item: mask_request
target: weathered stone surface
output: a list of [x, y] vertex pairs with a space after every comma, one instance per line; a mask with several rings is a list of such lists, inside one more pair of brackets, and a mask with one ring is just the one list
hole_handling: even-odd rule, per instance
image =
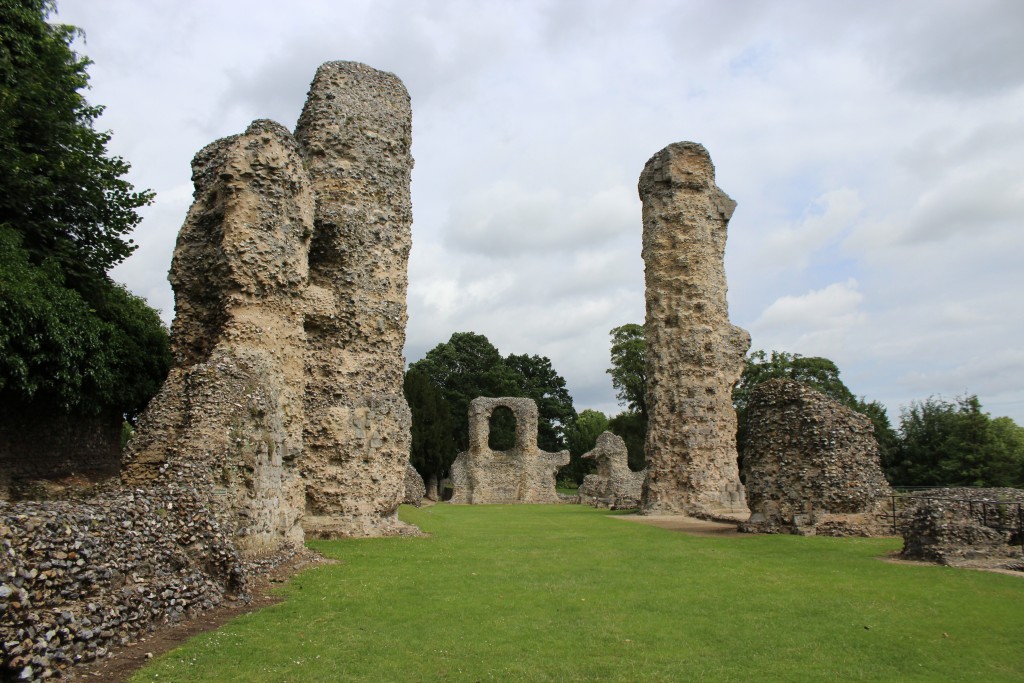
[[741, 375], [750, 342], [748, 332], [729, 324], [724, 259], [727, 225], [737, 204], [715, 185], [713, 163], [704, 147], [688, 141], [667, 146], [648, 161], [638, 183], [643, 206], [643, 250], [646, 288], [647, 400], [649, 423], [645, 448], [648, 467], [643, 492], [642, 511], [649, 514], [687, 514], [706, 517], [747, 510], [738, 471], [735, 440], [736, 422], [730, 391]]
[[106, 489], [87, 499], [9, 503], [0, 502], [0, 677], [4, 680], [41, 680], [51, 678], [70, 666], [108, 655], [111, 647], [126, 644], [159, 625], [187, 619], [222, 602], [228, 596], [244, 597], [247, 572], [231, 538], [210, 515], [206, 500], [185, 483], [171, 482], [160, 486], [122, 490]]
[[[1024, 491], [1012, 488], [979, 489], [975, 488], [925, 490], [896, 498], [899, 511], [898, 524], [904, 540], [901, 557], [905, 559], [920, 560], [955, 566], [1001, 567], [1008, 566], [1007, 560], [1020, 560], [1024, 555], [1021, 546], [1022, 540], [1017, 533], [1005, 530], [1021, 525], [1019, 504], [1024, 504]], [[1008, 563], [1020, 570], [1020, 562]]]
[[892, 492], [883, 474], [877, 445], [870, 420], [809, 386], [789, 380], [777, 379], [762, 383], [751, 394], [748, 407], [748, 436], [744, 459], [747, 501], [752, 514], [742, 529], [749, 532], [871, 536], [891, 534], [891, 521], [888, 516]]
[[[517, 503], [559, 503], [559, 498], [555, 487], [557, 470], [569, 462], [569, 451], [550, 453], [539, 449], [537, 442], [538, 426], [538, 411], [535, 401], [527, 398], [494, 398], [480, 397], [471, 401], [469, 408], [469, 449], [459, 454], [451, 467], [451, 478], [453, 489], [452, 503], [478, 504]], [[498, 406], [511, 409], [516, 421], [515, 446], [509, 451], [492, 451], [489, 446], [489, 421], [492, 413]]]
[[305, 442], [300, 464], [306, 490], [306, 513], [302, 523], [308, 534], [320, 536], [391, 534], [408, 531], [395, 517], [404, 494], [405, 471], [410, 445], [411, 416], [402, 391], [406, 313], [407, 265], [411, 241], [411, 108], [408, 94], [398, 77], [354, 62], [329, 62], [318, 69], [296, 130], [316, 198], [315, 231], [310, 250], [306, 317]]
[[595, 448], [581, 457], [596, 460], [596, 472], [586, 476], [578, 491], [578, 495], [582, 504], [614, 509], [637, 508], [640, 503], [643, 482], [647, 471], [637, 472], [631, 471], [628, 466], [628, 451], [622, 438], [608, 431], [599, 435]]
[[423, 479], [411, 463], [407, 463], [405, 470], [405, 491], [402, 503], [413, 505], [417, 507], [421, 506], [423, 500], [426, 495], [426, 487]]
[[286, 128], [269, 121], [255, 121], [244, 134], [218, 140], [202, 150], [192, 162], [196, 198], [178, 238], [169, 278], [175, 291], [176, 309], [171, 341], [175, 364], [162, 388], [146, 410], [125, 456], [122, 478], [129, 486], [187, 482], [208, 505], [211, 513], [233, 538], [239, 551], [248, 557], [277, 551], [281, 545], [301, 543], [302, 531], [298, 521], [303, 509], [303, 492], [295, 461], [302, 448], [304, 367], [303, 292], [307, 278], [308, 246], [313, 226], [314, 199], [296, 143]]

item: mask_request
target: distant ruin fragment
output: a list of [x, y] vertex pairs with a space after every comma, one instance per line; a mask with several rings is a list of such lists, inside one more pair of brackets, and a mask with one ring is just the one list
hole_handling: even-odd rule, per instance
[[302, 523], [307, 533], [319, 536], [392, 534], [404, 531], [395, 514], [404, 494], [405, 470], [411, 444], [411, 415], [403, 394], [408, 258], [411, 246], [411, 107], [408, 93], [398, 77], [355, 62], [329, 62], [318, 68], [296, 130], [316, 199], [315, 228], [310, 248], [306, 319], [305, 438], [300, 467], [306, 490], [306, 509]]
[[594, 449], [586, 453], [581, 457], [596, 461], [596, 472], [586, 476], [578, 492], [582, 504], [613, 509], [626, 509], [637, 508], [640, 504], [642, 485], [647, 471], [633, 472], [628, 468], [628, 453], [624, 440], [611, 432], [606, 431], [599, 435]]
[[642, 497], [642, 512], [649, 514], [689, 514], [705, 517], [747, 512], [739, 476], [735, 441], [736, 421], [730, 391], [741, 375], [750, 341], [748, 332], [729, 323], [724, 262], [727, 225], [737, 204], [715, 185], [714, 167], [706, 148], [692, 141], [669, 144], [648, 161], [639, 179], [639, 192], [643, 205], [643, 257], [645, 261], [648, 431], [645, 447], [648, 469]]
[[405, 469], [404, 490], [403, 503], [420, 507], [424, 498], [426, 497], [426, 487], [422, 477], [411, 463], [407, 463]]
[[408, 531], [395, 514], [404, 497], [410, 440], [410, 414], [402, 392], [408, 257], [411, 239], [410, 173], [411, 113], [408, 94], [397, 77], [354, 62], [330, 62], [318, 69], [294, 137], [278, 123], [257, 120], [243, 135], [217, 140], [194, 159], [195, 200], [178, 240], [170, 275], [177, 303], [171, 338], [176, 365], [145, 413], [125, 459], [125, 484], [191, 481], [211, 502], [211, 508], [245, 555], [256, 555], [301, 542], [304, 532], [317, 536], [383, 535]]
[[[538, 425], [538, 410], [535, 401], [527, 398], [496, 398], [478, 397], [471, 402], [469, 408], [469, 449], [459, 454], [451, 467], [451, 478], [453, 489], [452, 503], [475, 504], [524, 503], [559, 503], [555, 486], [557, 469], [569, 463], [569, 451], [553, 453], [540, 450], [537, 443]], [[516, 421], [515, 446], [509, 451], [492, 451], [489, 446], [489, 419], [497, 407], [506, 407], [512, 411]]]
[[747, 415], [748, 429], [744, 460], [747, 499], [752, 514], [743, 527], [745, 531], [765, 533], [795, 533], [803, 535], [866, 536], [892, 534], [890, 510], [892, 491], [883, 474], [877, 444], [870, 419], [846, 407], [811, 387], [791, 380], [774, 379], [757, 386], [750, 396]]

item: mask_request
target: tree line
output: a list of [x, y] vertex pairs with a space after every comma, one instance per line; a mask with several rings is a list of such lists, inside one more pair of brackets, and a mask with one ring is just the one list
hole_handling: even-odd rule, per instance
[[[898, 486], [1024, 486], [1024, 429], [1008, 417], [993, 418], [984, 412], [977, 395], [968, 395], [952, 400], [935, 396], [913, 402], [902, 410], [897, 425], [893, 426], [883, 404], [854, 395], [841, 379], [839, 367], [829, 359], [784, 352], [756, 350], [748, 354], [743, 372], [733, 391], [732, 398], [737, 414], [737, 449], [741, 462], [747, 443], [747, 409], [750, 396], [758, 385], [770, 379], [785, 378], [808, 385], [871, 420], [883, 470], [891, 484]], [[641, 431], [645, 431], [646, 421], [644, 361], [644, 329], [642, 325], [628, 324], [612, 330], [611, 377], [619, 400], [635, 418]]]
[[[609, 375], [623, 411], [612, 417], [591, 409], [576, 412], [565, 383], [546, 357], [523, 355], [502, 356], [483, 335], [458, 332], [409, 367], [404, 385], [413, 416], [413, 464], [427, 481], [441, 482], [458, 452], [468, 447], [468, 404], [476, 396], [522, 396], [537, 400], [540, 416], [538, 445], [547, 451], [569, 449], [571, 460], [558, 477], [579, 484], [593, 465], [579, 456], [593, 448], [599, 435], [607, 430], [622, 436], [627, 445], [630, 466], [635, 472], [643, 469], [647, 420], [646, 395], [646, 347], [643, 325], [629, 324], [612, 329]], [[783, 352], [758, 350], [747, 355], [744, 370], [732, 393], [737, 416], [737, 449], [741, 462], [747, 443], [747, 411], [750, 396], [759, 384], [778, 377], [805, 383], [871, 420], [883, 470], [893, 486], [965, 485], [970, 486], [1024, 486], [1024, 429], [1007, 417], [993, 418], [983, 411], [977, 396], [969, 395], [953, 400], [933, 396], [904, 408], [894, 428], [882, 403], [855, 396], [842, 380], [839, 368], [830, 359]], [[492, 447], [502, 449], [511, 446], [511, 424], [496, 416], [491, 423]]]
[[111, 133], [94, 129], [103, 108], [89, 103], [81, 93], [87, 86], [89, 60], [71, 49], [78, 29], [46, 22], [55, 5], [47, 0], [1, 0], [0, 5], [0, 327], [0, 418], [17, 421], [16, 412], [26, 410], [73, 415], [110, 415], [112, 420], [137, 415], [159, 388], [170, 366], [168, 333], [155, 310], [108, 277], [107, 273], [137, 248], [127, 236], [140, 220], [137, 210], [153, 201], [152, 191], [137, 191], [124, 177], [131, 166], [106, 150]]

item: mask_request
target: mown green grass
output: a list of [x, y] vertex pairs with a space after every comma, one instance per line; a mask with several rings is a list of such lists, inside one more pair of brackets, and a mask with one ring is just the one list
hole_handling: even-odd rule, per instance
[[402, 518], [419, 525], [430, 537], [311, 542], [312, 547], [343, 563], [308, 570], [284, 587], [285, 602], [241, 618], [162, 657], [134, 677], [132, 681], [666, 681], [830, 681], [1011, 681], [1024, 677], [1024, 580], [1016, 577], [945, 568], [895, 565], [876, 559], [900, 545], [896, 539], [840, 539], [785, 536], [695, 537], [636, 524], [582, 506], [439, 506], [402, 510]]

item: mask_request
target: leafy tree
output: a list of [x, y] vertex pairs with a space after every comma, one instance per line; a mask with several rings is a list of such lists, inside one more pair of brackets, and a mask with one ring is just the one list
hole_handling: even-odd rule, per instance
[[22, 235], [23, 245], [35, 266], [53, 258], [71, 286], [80, 289], [84, 280], [101, 279], [110, 268], [124, 260], [136, 247], [124, 238], [141, 220], [135, 209], [152, 202], [152, 192], [136, 192], [124, 178], [130, 165], [118, 156], [108, 156], [106, 146], [111, 134], [94, 130], [93, 124], [104, 108], [90, 105], [78, 91], [87, 87], [89, 60], [76, 54], [70, 47], [79, 30], [71, 26], [47, 24], [46, 18], [55, 6], [50, 0], [3, 0], [0, 4], [0, 118], [4, 123], [0, 131], [0, 220]]
[[646, 343], [643, 325], [630, 323], [614, 328], [609, 332], [612, 337], [611, 358], [612, 367], [605, 371], [611, 376], [617, 399], [629, 410], [640, 414], [646, 422], [647, 416], [646, 393]]
[[415, 369], [427, 375], [439, 389], [451, 412], [453, 428], [452, 433], [457, 449], [461, 451], [468, 449], [468, 408], [471, 401], [480, 396], [498, 397], [518, 395], [518, 380], [505, 364], [500, 352], [483, 335], [467, 332], [452, 334], [448, 342], [437, 345], [420, 360], [410, 365], [410, 370]]
[[510, 354], [505, 359], [506, 366], [516, 375], [519, 386], [517, 395], [531, 398], [537, 403], [539, 416], [538, 433], [538, 444], [541, 449], [552, 452], [562, 450], [566, 444], [566, 430], [576, 419], [576, 413], [564, 379], [555, 371], [548, 357]]
[[[553, 368], [549, 359], [540, 356], [514, 355], [504, 358], [485, 336], [469, 332], [453, 334], [448, 342], [440, 344], [410, 366], [425, 373], [439, 389], [451, 412], [453, 438], [459, 451], [468, 449], [468, 406], [476, 397], [527, 397], [538, 403], [539, 423], [538, 445], [545, 450], [557, 451], [563, 447], [564, 430], [575, 418], [575, 411], [563, 380]], [[492, 425], [492, 443], [505, 444], [512, 440], [513, 420], [502, 417], [498, 410]]]
[[1021, 428], [1008, 418], [993, 420], [983, 410], [976, 395], [960, 397], [954, 402], [937, 397], [913, 403], [901, 413], [899, 450], [889, 474], [893, 484], [906, 486], [955, 485], [990, 486], [1012, 486], [1024, 483], [1021, 478], [1024, 459]]
[[630, 323], [611, 329], [610, 334], [612, 338], [611, 354], [611, 367], [606, 372], [611, 376], [617, 399], [627, 410], [609, 420], [608, 430], [623, 438], [627, 446], [629, 467], [635, 471], [640, 471], [646, 466], [645, 443], [648, 421], [646, 397], [647, 382], [646, 371], [646, 343], [644, 325]]
[[584, 460], [581, 456], [593, 449], [600, 434], [608, 430], [609, 421], [603, 412], [590, 409], [584, 409], [566, 431], [566, 442], [570, 455], [570, 462], [559, 471], [559, 479], [569, 479], [578, 485], [582, 483], [584, 477], [593, 470], [594, 464], [591, 460]]
[[452, 434], [452, 417], [448, 405], [439, 389], [424, 371], [411, 368], [406, 372], [404, 380], [404, 393], [412, 414], [411, 445], [410, 461], [426, 483], [440, 482], [446, 475], [457, 454]]
[[78, 30], [45, 22], [54, 4], [45, 0], [0, 0], [0, 171], [0, 403], [8, 412], [23, 409], [58, 409], [72, 413], [138, 413], [162, 382], [170, 363], [166, 331], [155, 311], [108, 278], [105, 272], [128, 256], [136, 247], [123, 237], [140, 221], [136, 209], [152, 201], [152, 192], [136, 192], [122, 177], [130, 167], [120, 158], [106, 155], [110, 134], [93, 130], [93, 123], [103, 108], [89, 105], [78, 91], [86, 87], [88, 60], [75, 54], [70, 45]]

